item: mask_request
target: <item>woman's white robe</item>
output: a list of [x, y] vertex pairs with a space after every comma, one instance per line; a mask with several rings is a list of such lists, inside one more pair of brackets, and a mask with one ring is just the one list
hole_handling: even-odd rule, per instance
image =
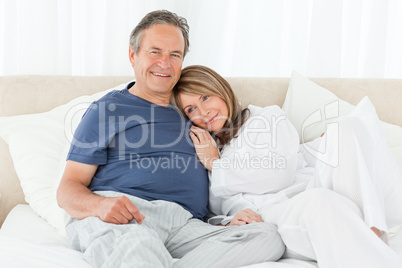
[[[341, 118], [328, 126], [325, 135], [307, 144], [299, 145], [298, 133], [278, 105], [261, 108], [250, 106], [251, 115], [234, 139], [222, 149], [221, 159], [214, 161], [210, 178], [210, 209], [214, 214], [232, 216], [242, 209], [249, 208], [260, 214], [264, 221], [275, 223], [287, 247], [287, 256], [317, 260], [320, 267], [395, 267], [402, 265], [402, 259], [368, 228], [373, 226], [385, 231], [394, 226], [402, 223], [402, 181], [399, 170], [385, 142], [374, 108], [368, 99], [364, 99], [350, 115]], [[232, 217], [228, 217], [222, 223], [228, 222]], [[387, 241], [386, 231], [382, 238]]]

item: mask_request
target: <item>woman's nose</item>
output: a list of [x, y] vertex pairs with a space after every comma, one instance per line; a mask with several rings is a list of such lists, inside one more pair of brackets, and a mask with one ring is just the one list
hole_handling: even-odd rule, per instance
[[210, 111], [208, 108], [204, 107], [200, 107], [200, 112], [202, 116], [206, 116], [209, 115]]

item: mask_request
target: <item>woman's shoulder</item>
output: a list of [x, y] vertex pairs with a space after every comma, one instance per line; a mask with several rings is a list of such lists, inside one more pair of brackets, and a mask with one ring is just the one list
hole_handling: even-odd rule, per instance
[[268, 115], [285, 115], [285, 112], [277, 105], [273, 105], [262, 107], [257, 106], [249, 104], [247, 108], [249, 109], [250, 113], [250, 117], [258, 115], [263, 115], [261, 116]]
[[275, 105], [268, 106], [264, 107], [261, 107], [253, 105], [248, 105], [248, 110], [249, 108], [250, 113], [245, 123], [244, 123], [240, 132], [251, 129], [252, 130], [259, 127], [265, 128], [273, 123], [285, 118], [285, 114], [283, 110], [279, 106]]

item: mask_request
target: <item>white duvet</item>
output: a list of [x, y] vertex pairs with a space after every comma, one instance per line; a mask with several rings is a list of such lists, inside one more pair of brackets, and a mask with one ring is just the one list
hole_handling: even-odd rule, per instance
[[82, 257], [81, 253], [68, 248], [66, 240], [56, 230], [35, 214], [29, 205], [19, 205], [10, 212], [0, 231], [0, 267], [77, 267], [91, 267]]
[[[9, 214], [0, 231], [0, 267], [28, 267], [32, 268], [55, 267], [68, 267], [81, 268], [91, 267], [83, 258], [81, 253], [68, 248], [66, 239], [60, 235], [57, 231], [46, 222], [35, 214], [29, 205], [17, 205]], [[315, 264], [297, 260], [288, 259], [275, 263], [265, 263], [249, 266], [254, 268], [269, 267], [317, 267]]]
[[[57, 230], [52, 227], [42, 219], [36, 215], [29, 205], [18, 205], [9, 214], [0, 231], [0, 267], [41, 267], [70, 267], [79, 268], [92, 267], [85, 262], [80, 252], [69, 249], [65, 238], [58, 234]], [[278, 267], [308, 267], [310, 268], [318, 266], [314, 263], [292, 259], [283, 259], [277, 262], [271, 262], [263, 263], [247, 266], [249, 268]], [[400, 226], [392, 231], [391, 235], [390, 246], [402, 256], [402, 227]]]

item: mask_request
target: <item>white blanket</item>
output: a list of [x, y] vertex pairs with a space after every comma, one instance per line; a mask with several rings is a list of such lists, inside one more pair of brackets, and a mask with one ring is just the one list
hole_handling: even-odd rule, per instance
[[[85, 268], [91, 266], [83, 260], [81, 253], [67, 248], [67, 240], [58, 234], [57, 230], [53, 228], [42, 219], [36, 215], [29, 205], [19, 205], [11, 211], [0, 231], [0, 267], [31, 267], [35, 268], [52, 267], [74, 267]], [[312, 268], [318, 266], [314, 263], [292, 259], [283, 259], [277, 262], [270, 262], [257, 264], [249, 266], [247, 268], [284, 267], [282, 268], [293, 267], [301, 267]], [[390, 246], [402, 256], [402, 228], [395, 228], [392, 233], [390, 242]]]
[[[59, 234], [55, 228], [51, 227], [48, 223], [38, 216], [35, 213], [29, 205], [17, 205], [9, 214], [0, 231], [0, 267], [39, 267], [78, 267], [80, 268], [91, 267], [83, 258], [81, 253], [68, 248], [66, 239]], [[318, 267], [313, 263], [296, 260], [288, 259], [275, 262], [270, 262], [249, 266], [254, 268], [269, 267]]]

